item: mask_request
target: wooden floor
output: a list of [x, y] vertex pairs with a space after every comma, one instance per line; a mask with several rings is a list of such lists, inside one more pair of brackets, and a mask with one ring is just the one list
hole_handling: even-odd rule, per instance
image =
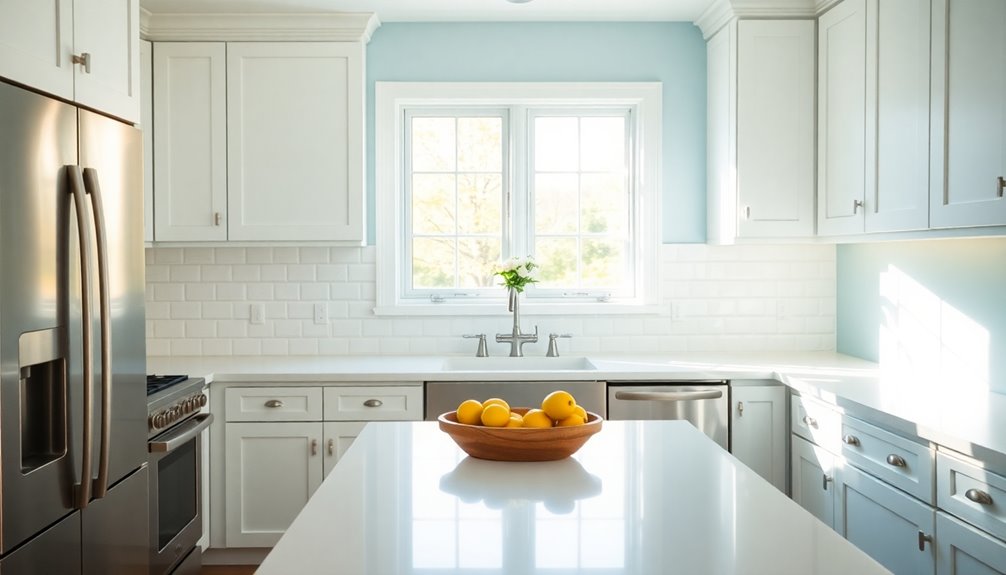
[[200, 575], [252, 575], [257, 567], [253, 565], [224, 566], [218, 565], [214, 565], [212, 566], [203, 566], [201, 569]]

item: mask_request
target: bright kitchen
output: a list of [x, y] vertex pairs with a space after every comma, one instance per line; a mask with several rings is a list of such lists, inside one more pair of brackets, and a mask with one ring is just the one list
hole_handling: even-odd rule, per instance
[[[1006, 5], [997, 0], [642, 0], [600, 1], [314, 0], [57, 0], [28, 7], [0, 1], [0, 123], [11, 136], [0, 159], [0, 255], [10, 272], [0, 279], [3, 439], [0, 574], [36, 573], [319, 573], [576, 572], [621, 573], [1006, 573], [1006, 359], [1006, 264], [1006, 104]], [[570, 457], [537, 463], [469, 458], [435, 422], [464, 399], [502, 398], [528, 408], [556, 389], [569, 390], [584, 409], [603, 418], [600, 430]], [[492, 266], [533, 255], [535, 283], [511, 295]], [[79, 146], [39, 135], [38, 125], [79, 125]], [[18, 198], [33, 189], [63, 192], [37, 205]], [[142, 400], [142, 373], [167, 377]], [[24, 505], [50, 499], [44, 513]]]

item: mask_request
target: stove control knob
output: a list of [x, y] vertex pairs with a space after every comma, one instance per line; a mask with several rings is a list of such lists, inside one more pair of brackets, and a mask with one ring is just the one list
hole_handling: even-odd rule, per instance
[[189, 414], [191, 412], [189, 400], [185, 399], [180, 402], [179, 407], [179, 411], [182, 416]]
[[208, 397], [204, 394], [200, 394], [198, 397], [199, 402], [199, 406], [200, 408], [206, 406], [208, 402]]
[[163, 428], [165, 424], [165, 417], [163, 413], [157, 413], [152, 417], [153, 423], [154, 430]]
[[154, 430], [158, 428], [158, 427], [156, 423], [156, 415], [151, 415], [148, 419], [148, 428]]

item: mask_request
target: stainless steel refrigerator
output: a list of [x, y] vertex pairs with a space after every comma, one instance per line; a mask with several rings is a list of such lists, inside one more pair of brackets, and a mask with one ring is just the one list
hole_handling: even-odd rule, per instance
[[142, 225], [143, 211], [141, 143], [140, 132], [131, 126], [0, 81], [0, 494], [0, 575], [33, 574], [147, 574], [149, 534], [147, 503], [144, 294]]

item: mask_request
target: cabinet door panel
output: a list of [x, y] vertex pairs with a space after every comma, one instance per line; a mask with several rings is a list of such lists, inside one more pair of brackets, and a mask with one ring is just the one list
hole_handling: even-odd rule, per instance
[[938, 571], [939, 575], [1006, 575], [1006, 544], [977, 529], [976, 529], [940, 511], [937, 515], [937, 538], [939, 549], [939, 558]]
[[227, 196], [226, 151], [227, 147], [225, 52], [224, 43], [160, 43], [154, 45], [154, 98], [156, 107], [154, 120], [155, 204], [155, 240], [160, 241], [210, 241], [227, 239], [223, 218], [226, 214]]
[[868, 142], [876, 141], [875, 157], [867, 159], [867, 172], [866, 232], [927, 229], [929, 221], [930, 15], [932, 0], [870, 0], [868, 14], [867, 61], [877, 63], [868, 77], [867, 119], [876, 117], [876, 123], [868, 122]]
[[835, 495], [835, 456], [823, 448], [813, 444], [793, 434], [791, 447], [792, 455], [791, 483], [792, 489], [792, 499], [830, 527], [834, 527]]
[[228, 131], [229, 239], [234, 240], [364, 240], [362, 105], [362, 46], [355, 43], [232, 43], [228, 45]]
[[268, 547], [276, 543], [320, 484], [323, 476], [323, 458], [321, 444], [323, 427], [321, 422], [304, 423], [226, 423], [226, 547]]
[[139, 15], [138, 0], [74, 0], [74, 49], [76, 53], [88, 53], [91, 57], [90, 71], [79, 65], [74, 67], [75, 83], [75, 99], [78, 103], [135, 123], [140, 120]]
[[862, 203], [865, 191], [866, 123], [866, 0], [845, 0], [819, 18], [818, 120], [818, 234], [825, 235], [863, 233], [863, 211], [856, 202]]
[[757, 237], [812, 236], [814, 231], [813, 189], [814, 159], [814, 21], [742, 21], [738, 24], [737, 169], [739, 204], [742, 213], [738, 225], [741, 237]]
[[68, 100], [73, 100], [73, 73], [71, 59], [73, 52], [73, 0], [29, 0], [0, 2], [0, 76], [16, 81]]
[[731, 451], [735, 457], [771, 483], [781, 491], [786, 492], [786, 465], [787, 461], [786, 446], [787, 431], [786, 400], [786, 388], [781, 386], [754, 387], [734, 386], [731, 390], [732, 403]]
[[997, 183], [999, 177], [1006, 177], [1006, 96], [1006, 18], [1006, 4], [1000, 0], [934, 0], [932, 69], [947, 72], [934, 74], [932, 133], [933, 157], [932, 181], [935, 193], [931, 194], [931, 221], [933, 227], [956, 227], [1006, 224], [1006, 202]]
[[140, 47], [141, 65], [141, 116], [140, 125], [143, 136], [143, 165], [144, 213], [144, 242], [152, 242], [154, 238], [153, 147], [153, 79], [152, 44], [148, 41], [141, 41]]
[[897, 575], [932, 575], [935, 571], [935, 559], [932, 544], [925, 541], [923, 550], [919, 550], [919, 533], [932, 537], [935, 526], [935, 513], [933, 508], [892, 487], [877, 480], [849, 465], [844, 465], [837, 474], [838, 485], [836, 519], [836, 530], [859, 548]]
[[366, 425], [368, 422], [324, 422], [325, 447], [324, 458], [324, 476], [328, 475]]

